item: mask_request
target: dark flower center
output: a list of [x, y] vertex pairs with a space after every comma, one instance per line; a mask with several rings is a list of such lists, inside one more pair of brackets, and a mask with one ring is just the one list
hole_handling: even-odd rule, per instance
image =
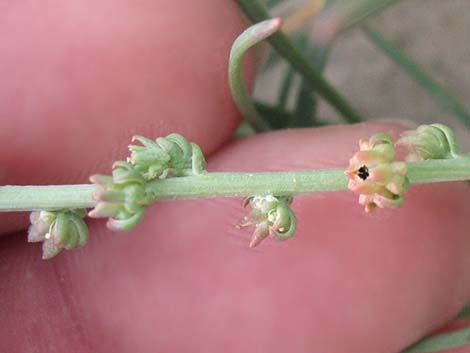
[[369, 176], [369, 169], [364, 165], [358, 169], [357, 174], [362, 180], [366, 180]]

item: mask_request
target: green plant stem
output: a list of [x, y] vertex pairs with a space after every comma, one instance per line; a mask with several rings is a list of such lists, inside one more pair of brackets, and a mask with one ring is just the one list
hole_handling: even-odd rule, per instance
[[[156, 200], [171, 199], [187, 199], [221, 197], [230, 197], [275, 194], [280, 196], [321, 192], [329, 192], [347, 189], [348, 180], [344, 173], [344, 169], [329, 169], [325, 170], [316, 170], [277, 172], [245, 173], [209, 173], [203, 176], [196, 176], [172, 178], [152, 181], [147, 184], [147, 193]], [[16, 211], [49, 210], [68, 208], [92, 208], [95, 204], [92, 195], [94, 188], [93, 183], [84, 185], [34, 186], [6, 186], [0, 187], [0, 211]], [[466, 180], [470, 180], [470, 158], [458, 158], [456, 159], [436, 160], [408, 163], [408, 176], [412, 184]]]
[[79, 208], [92, 208], [97, 203], [92, 199], [92, 194], [95, 188], [95, 184], [76, 184], [74, 185], [58, 185], [36, 186], [4, 186], [0, 187], [0, 211], [29, 211], [52, 210], [68, 208], [72, 209]]
[[[282, 31], [278, 31], [267, 39], [280, 55], [284, 57], [292, 66], [296, 70], [308, 81], [312, 89], [332, 105], [344, 118], [347, 122], [358, 122], [364, 120], [362, 116], [357, 112], [352, 107], [342, 95], [338, 92], [323, 78], [321, 74], [300, 52], [291, 41]], [[257, 0], [237, 0], [238, 5], [241, 7], [250, 20], [256, 23], [270, 18], [268, 13], [264, 7]]]

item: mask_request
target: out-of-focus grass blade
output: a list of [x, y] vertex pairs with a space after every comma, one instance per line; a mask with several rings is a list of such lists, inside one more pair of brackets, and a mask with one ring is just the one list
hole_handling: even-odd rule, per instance
[[310, 0], [301, 6], [300, 6], [291, 14], [286, 18], [283, 26], [283, 30], [288, 34], [297, 32], [302, 29], [302, 27], [320, 12], [324, 9], [327, 2], [327, 0]]
[[270, 129], [269, 125], [258, 112], [254, 106], [244, 81], [242, 68], [243, 58], [248, 49], [270, 36], [280, 28], [282, 24], [282, 20], [278, 18], [263, 21], [251, 26], [247, 29], [237, 38], [233, 44], [230, 52], [229, 69], [229, 83], [232, 96], [239, 110], [247, 121], [258, 131], [265, 131]]
[[285, 1], [286, 0], [266, 0], [266, 5], [268, 8], [272, 8], [276, 6]]
[[[316, 125], [315, 121], [317, 105], [317, 98], [307, 81], [303, 80], [302, 79], [299, 91], [294, 111], [294, 119], [291, 126], [300, 127], [306, 127]], [[311, 58], [312, 64], [316, 66], [319, 71], [323, 72], [326, 64], [328, 53], [328, 47], [320, 47], [310, 46], [306, 55]], [[308, 37], [304, 40], [308, 41]]]
[[[295, 72], [290, 64], [286, 69], [284, 75], [282, 79], [278, 96], [278, 106], [285, 109], [287, 104], [287, 101], [290, 95], [293, 82], [295, 76]], [[294, 35], [292, 40], [294, 44], [301, 52], [305, 52], [309, 43], [305, 39], [305, 35], [302, 31]], [[272, 53], [275, 53], [274, 49]]]
[[317, 37], [324, 43], [329, 42], [343, 32], [348, 30], [361, 23], [368, 18], [376, 15], [399, 1], [400, 0], [335, 0], [321, 18], [319, 20], [317, 26]]
[[278, 97], [278, 101], [277, 105], [281, 108], [285, 109], [287, 104], [288, 99], [290, 94], [294, 78], [295, 73], [291, 66], [288, 66], [285, 70], [281, 83], [279, 92]]
[[237, 139], [250, 136], [256, 134], [256, 132], [247, 121], [242, 121], [242, 122], [239, 126], [235, 132], [233, 136], [236, 140]]
[[[263, 67], [264, 70], [268, 70], [282, 61], [282, 57], [278, 54], [276, 50], [271, 50], [271, 52], [268, 57]], [[301, 42], [303, 34], [303, 32], [297, 32], [291, 36], [291, 39], [294, 44], [297, 47], [300, 42]]]
[[[309, 83], [311, 88], [315, 88], [317, 93], [323, 98], [349, 122], [357, 122], [365, 120], [337, 90], [327, 81], [323, 77], [316, 68], [312, 66], [309, 62], [299, 51], [292, 42], [281, 30], [274, 34], [268, 40], [278, 53], [288, 61], [296, 71], [300, 73]], [[269, 14], [264, 6], [257, 0], [236, 0], [237, 3], [251, 21], [256, 22], [265, 20], [269, 18]]]
[[267, 70], [271, 68], [277, 64], [281, 61], [281, 57], [279, 56], [275, 50], [271, 50], [267, 59], [262, 69], [265, 70]]
[[437, 352], [454, 348], [456, 348], [470, 345], [469, 344], [470, 336], [470, 328], [466, 328], [451, 332], [428, 337], [415, 344], [403, 351], [403, 353], [424, 353]]
[[[292, 67], [289, 65], [281, 83], [278, 99], [278, 106], [283, 109], [286, 109], [287, 101], [291, 93], [292, 86], [294, 77], [296, 74]], [[303, 53], [307, 52], [309, 48], [309, 43], [306, 34], [300, 31], [295, 37], [293, 41], [297, 48]], [[284, 127], [292, 127], [295, 120], [294, 115], [290, 115], [291, 119], [287, 120], [283, 123]]]
[[264, 118], [269, 122], [270, 126], [274, 129], [282, 129], [286, 127], [285, 122], [292, 120], [292, 113], [286, 110], [281, 107], [276, 107], [260, 102], [255, 102], [255, 107]]
[[[359, 1], [363, 4], [356, 7], [346, 19], [342, 28], [343, 32], [353, 27], [368, 18], [374, 16], [378, 14], [392, 5], [397, 3], [400, 0], [362, 0], [364, 1]], [[358, 3], [353, 1], [348, 1], [352, 3]]]
[[[293, 112], [290, 116], [291, 120], [286, 120], [283, 127], [305, 127], [315, 125], [314, 119], [317, 103], [317, 98], [307, 80], [302, 79], [300, 85]], [[312, 64], [321, 72], [323, 72], [327, 57], [328, 49], [325, 47], [317, 47], [313, 46], [306, 33], [302, 32], [295, 37], [295, 42], [296, 46], [305, 56], [309, 58]], [[290, 65], [285, 72], [280, 87], [277, 106], [282, 109], [287, 110], [287, 101], [292, 91], [293, 86], [294, 72]], [[283, 122], [277, 122], [279, 125]], [[283, 126], [276, 125], [280, 128]]]
[[[270, 124], [273, 129], [283, 129], [286, 127], [285, 122], [288, 121], [293, 121], [293, 114], [286, 110], [279, 107], [275, 107], [262, 102], [258, 101], [254, 102], [255, 106], [260, 113], [268, 120]], [[332, 124], [327, 121], [322, 121], [318, 120], [315, 122], [315, 126], [326, 126]]]
[[470, 126], [470, 111], [452, 95], [438, 82], [427, 73], [403, 51], [387, 40], [379, 33], [369, 28], [365, 27], [363, 30], [369, 40], [381, 50], [391, 59], [400, 66], [413, 78], [429, 93], [434, 97], [437, 102], [462, 121], [465, 125]]

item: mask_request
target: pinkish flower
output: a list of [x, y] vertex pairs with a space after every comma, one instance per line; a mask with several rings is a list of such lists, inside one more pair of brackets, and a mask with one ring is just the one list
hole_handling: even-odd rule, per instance
[[377, 207], [382, 208], [388, 207], [395, 208], [400, 207], [403, 201], [402, 197], [408, 187], [409, 182], [407, 176], [407, 165], [403, 162], [395, 162], [395, 150], [391, 137], [386, 134], [380, 133], [372, 136], [369, 140], [361, 139], [359, 143], [360, 151], [356, 152], [350, 160], [350, 164], [345, 173], [349, 178], [348, 188], [356, 193], [360, 194], [359, 203], [365, 206], [365, 211], [369, 212], [373, 210]]

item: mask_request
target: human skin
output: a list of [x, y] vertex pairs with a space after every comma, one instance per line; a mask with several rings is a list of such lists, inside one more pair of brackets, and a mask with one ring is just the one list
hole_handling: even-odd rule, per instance
[[[296, 197], [292, 206], [298, 217], [298, 233], [288, 242], [267, 241], [255, 250], [248, 249], [249, 230], [238, 231], [233, 226], [245, 215], [240, 199], [224, 199], [164, 202], [150, 207], [141, 225], [128, 233], [111, 233], [101, 220], [89, 220], [91, 239], [85, 248], [64, 252], [48, 262], [40, 260], [40, 245], [27, 244], [24, 231], [0, 238], [0, 352], [271, 352], [394, 353], [452, 319], [468, 299], [470, 291], [470, 207], [470, 189], [464, 182], [434, 185], [412, 186], [401, 209], [365, 214], [351, 191]], [[0, 165], [6, 174], [2, 184], [57, 183], [86, 182], [86, 176], [98, 172], [109, 173], [112, 161], [126, 157], [126, 146], [134, 132], [154, 138], [176, 130], [202, 146], [208, 157], [210, 171], [250, 171], [342, 167], [357, 149], [357, 140], [380, 131], [397, 135], [404, 126], [383, 122], [269, 133], [233, 142], [228, 141], [240, 119], [229, 97], [226, 74], [229, 46], [244, 25], [232, 1], [208, 0], [182, 3], [169, 1], [118, 1], [76, 1], [62, 2], [49, 0], [38, 8], [27, 2], [7, 4], [0, 16], [0, 23], [8, 23], [1, 35], [0, 46], [6, 56], [0, 63], [2, 73], [0, 139], [3, 152]], [[21, 217], [9, 222], [2, 216], [2, 233], [26, 225]], [[70, 52], [87, 58], [67, 67]], [[45, 24], [37, 25], [42, 13], [52, 16]], [[58, 56], [66, 67], [56, 72]], [[39, 74], [35, 62], [43, 63]], [[87, 26], [70, 25], [91, 21]], [[196, 30], [203, 39], [193, 38]]]

